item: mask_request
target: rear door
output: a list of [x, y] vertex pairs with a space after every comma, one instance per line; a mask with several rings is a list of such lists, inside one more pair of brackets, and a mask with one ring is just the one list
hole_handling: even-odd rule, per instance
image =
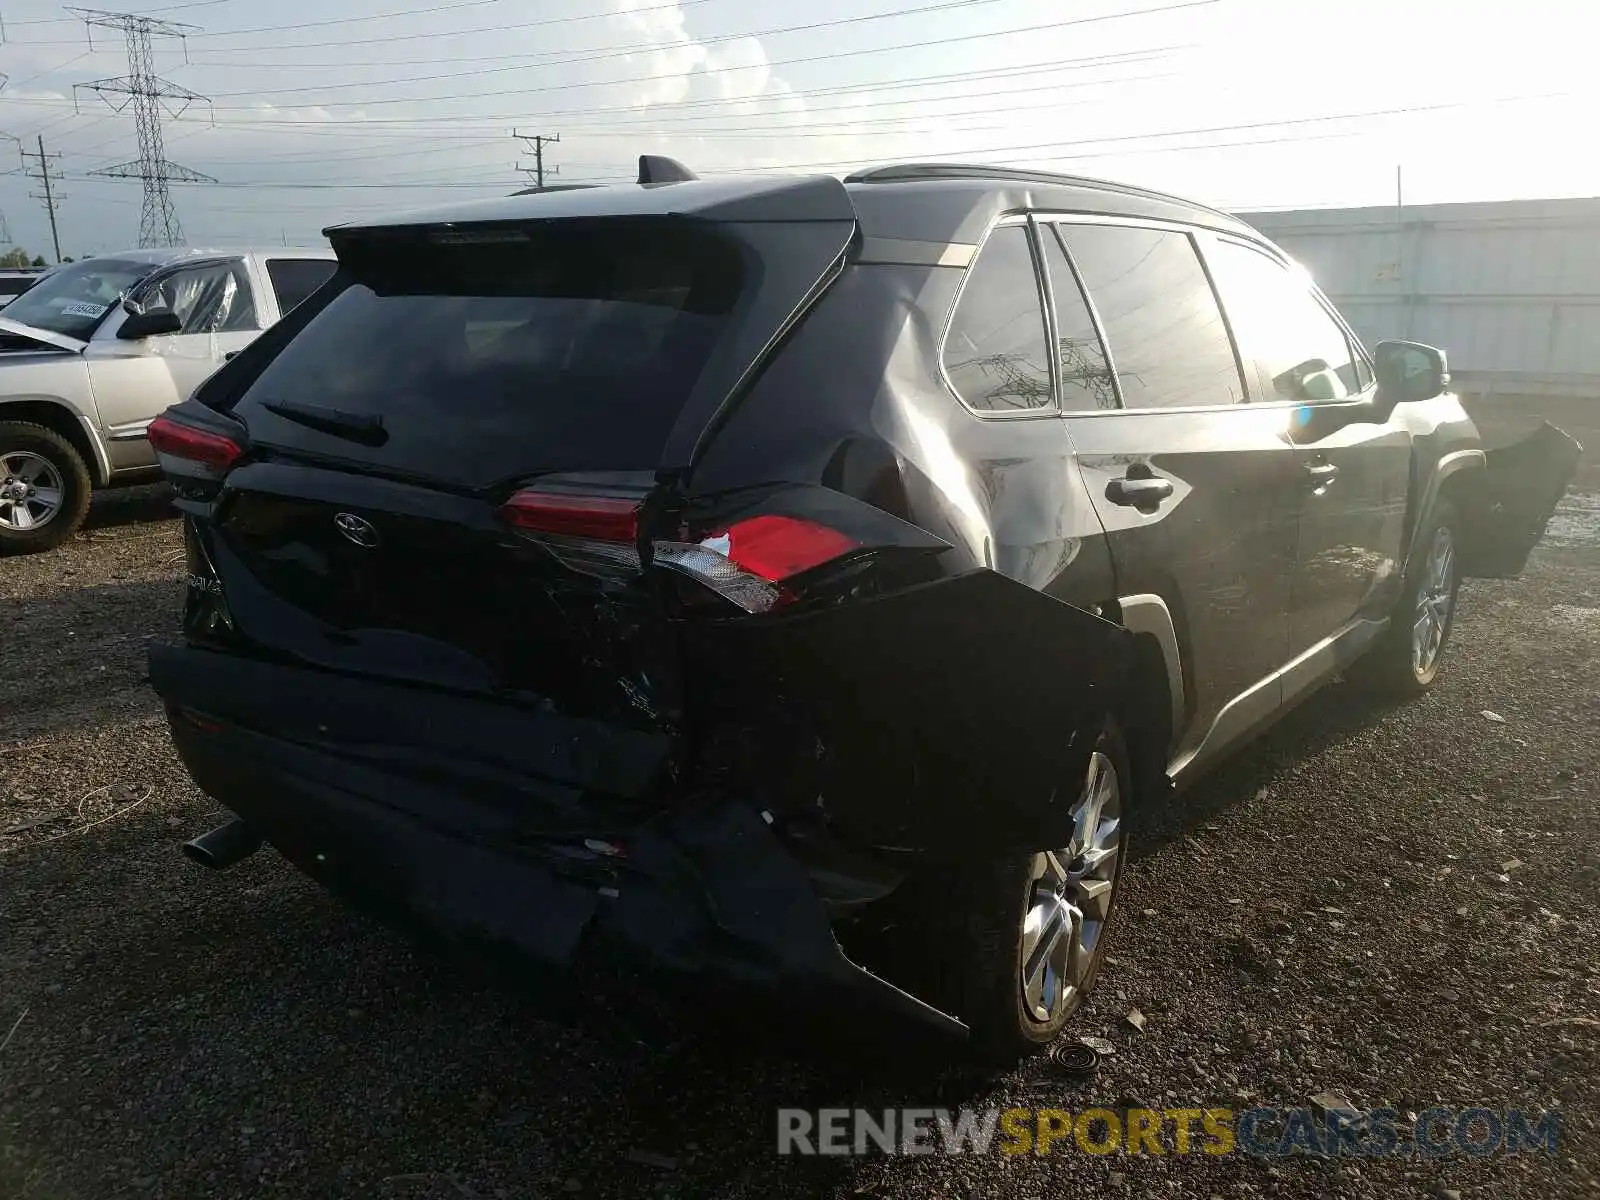
[[1067, 602], [1091, 609], [1110, 593], [1110, 563], [1096, 529], [1079, 527], [1079, 522], [1095, 522], [1072, 464], [1072, 448], [1055, 400], [1048, 323], [1033, 231], [1024, 217], [1008, 219], [990, 232], [968, 273], [950, 319], [941, 358], [945, 379], [968, 412], [950, 423], [949, 440], [961, 462], [968, 464], [980, 481], [986, 515], [965, 538], [975, 558], [1007, 576]]
[[1243, 352], [1258, 372], [1263, 401], [1282, 415], [1302, 473], [1297, 558], [1289, 629], [1291, 654], [1300, 654], [1323, 641], [1389, 615], [1400, 588], [1412, 456], [1410, 432], [1397, 420], [1375, 422], [1368, 418], [1376, 387], [1371, 369], [1358, 345], [1313, 289], [1308, 278], [1258, 246], [1218, 236], [1207, 243], [1207, 258]]
[[[1276, 711], [1282, 692], [1273, 674], [1287, 659], [1289, 601], [1294, 562], [1300, 475], [1276, 414], [1253, 406], [1229, 333], [1190, 229], [1063, 216], [1047, 226], [1061, 242], [1047, 247], [1065, 377], [1063, 406], [1083, 474], [1109, 540], [1120, 595], [1159, 595], [1172, 613], [1184, 658], [1187, 720], [1175, 739], [1178, 764], [1188, 761], [1215, 724], [1219, 729], [1212, 748], [1242, 735]], [[1113, 367], [1115, 387], [1099, 365], [1102, 355]]]

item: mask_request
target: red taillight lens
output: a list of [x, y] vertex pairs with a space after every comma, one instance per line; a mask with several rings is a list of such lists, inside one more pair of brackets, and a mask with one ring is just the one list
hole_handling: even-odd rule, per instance
[[779, 515], [763, 515], [739, 521], [695, 544], [657, 541], [653, 544], [656, 562], [692, 578], [749, 613], [766, 612], [791, 602], [797, 597], [784, 583], [793, 577], [859, 548], [859, 543], [837, 531], [811, 521]]
[[637, 539], [638, 503], [629, 499], [524, 490], [513, 495], [499, 510], [500, 518], [515, 527], [537, 533], [631, 543]]
[[736, 566], [769, 582], [779, 582], [841, 556], [857, 548], [857, 542], [837, 531], [810, 521], [779, 515], [763, 515], [736, 522], [722, 535], [706, 540], [703, 545], [717, 544], [723, 538], [727, 539], [726, 557]]
[[[764, 612], [795, 599], [783, 582], [859, 548], [858, 542], [829, 527], [803, 519], [779, 515], [760, 515], [737, 521], [697, 543], [652, 539], [651, 552], [655, 564], [689, 576], [749, 613]], [[571, 570], [611, 583], [624, 583], [637, 577], [642, 567], [637, 548], [639, 535], [639, 502], [625, 498], [527, 489], [515, 493], [497, 512], [502, 521], [528, 535]]]
[[148, 428], [147, 437], [158, 454], [196, 464], [217, 472], [226, 471], [243, 453], [241, 447], [225, 436], [196, 429], [160, 415]]

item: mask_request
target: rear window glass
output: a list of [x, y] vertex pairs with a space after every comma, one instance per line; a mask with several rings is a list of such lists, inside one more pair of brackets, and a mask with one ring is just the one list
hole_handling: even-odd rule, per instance
[[[567, 226], [549, 235], [493, 235], [493, 241], [440, 245], [413, 238], [347, 246], [340, 290], [253, 380], [235, 408], [259, 442], [378, 462], [391, 469], [482, 486], [541, 470], [654, 469], [676, 419], [724, 329], [741, 287], [739, 253], [722, 239], [675, 224], [609, 222], [604, 226]], [[314, 406], [360, 417], [381, 415], [386, 440], [370, 447], [292, 421], [264, 407], [275, 402]]]

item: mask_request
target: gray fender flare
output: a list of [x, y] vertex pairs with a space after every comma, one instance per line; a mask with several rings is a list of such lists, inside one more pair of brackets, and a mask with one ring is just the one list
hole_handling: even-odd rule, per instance
[[1446, 479], [1465, 470], [1484, 470], [1487, 462], [1483, 449], [1473, 448], [1448, 452], [1440, 457], [1425, 484], [1407, 546], [1405, 563], [1409, 565], [1418, 546], [1418, 541], [1438, 500], [1439, 494]]
[[1123, 625], [1131, 634], [1152, 636], [1159, 647], [1166, 671], [1171, 710], [1171, 736], [1175, 741], [1184, 732], [1186, 709], [1185, 678], [1179, 643], [1170, 610], [1161, 596], [1153, 594], [1135, 594], [1117, 598]]

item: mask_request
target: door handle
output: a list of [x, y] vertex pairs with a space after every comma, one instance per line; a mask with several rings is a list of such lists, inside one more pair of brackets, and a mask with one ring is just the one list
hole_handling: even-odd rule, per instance
[[1170, 480], [1162, 478], [1132, 478], [1124, 477], [1111, 480], [1106, 487], [1106, 498], [1112, 503], [1144, 510], [1152, 510], [1174, 493], [1174, 486]]
[[1325, 463], [1307, 464], [1303, 468], [1308, 478], [1319, 491], [1332, 484], [1339, 473], [1339, 467], [1333, 463]]

